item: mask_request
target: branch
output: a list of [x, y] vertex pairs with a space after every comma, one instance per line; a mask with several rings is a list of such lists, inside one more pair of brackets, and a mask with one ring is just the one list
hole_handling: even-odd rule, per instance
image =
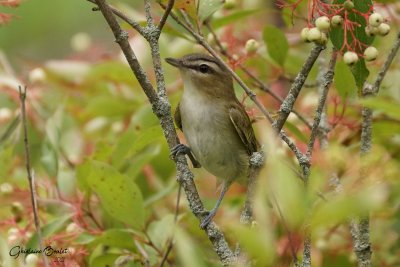
[[311, 160], [312, 154], [314, 146], [315, 141], [320, 129], [320, 124], [324, 110], [325, 105], [329, 89], [333, 81], [334, 75], [334, 71], [336, 63], [337, 56], [337, 52], [334, 50], [327, 70], [323, 76], [323, 82], [321, 85], [321, 91], [320, 96], [313, 123], [310, 136], [310, 139], [308, 143], [306, 155], [310, 162]]
[[[159, 60], [159, 54], [157, 38], [150, 38], [149, 35], [155, 35], [158, 31], [158, 27], [152, 27], [145, 29], [147, 30], [143, 36], [148, 40], [152, 49], [153, 62], [155, 70], [159, 75], [157, 79], [157, 83], [159, 94], [156, 93], [146, 74], [142, 69], [128, 41], [128, 35], [121, 28], [113, 14], [113, 12], [104, 0], [96, 0], [97, 5], [105, 18], [112, 31], [132, 70], [147, 96], [152, 106], [153, 111], [158, 118], [169, 147], [171, 149], [177, 145], [179, 141], [171, 115], [170, 104], [166, 96], [163, 87], [165, 83], [161, 78], [163, 74], [161, 63]], [[192, 213], [201, 221], [205, 214], [205, 210], [199, 196], [193, 180], [193, 175], [188, 166], [184, 155], [180, 155], [174, 159], [176, 164], [177, 172], [177, 179], [182, 186], [186, 194]], [[235, 261], [235, 257], [223, 235], [216, 225], [212, 221], [205, 229], [206, 233], [221, 261], [223, 265], [229, 265]]]
[[160, 20], [158, 27], [159, 31], [161, 32], [165, 24], [170, 13], [173, 8], [175, 0], [169, 0], [168, 4], [162, 17]]
[[[336, 65], [337, 54], [335, 50], [333, 50], [329, 65], [326, 71], [323, 76], [321, 84], [320, 96], [316, 110], [308, 144], [304, 162], [300, 163], [301, 168], [302, 167], [304, 182], [307, 187], [308, 182], [308, 178], [310, 174], [310, 169], [311, 159], [315, 141], [320, 129], [320, 123], [322, 118], [327, 97], [330, 87], [333, 81], [335, 65]], [[311, 237], [308, 233], [304, 243], [302, 266], [307, 267], [311, 266]]]
[[[33, 171], [31, 169], [30, 152], [27, 127], [26, 110], [25, 102], [26, 98], [26, 85], [23, 89], [19, 85], [19, 95], [21, 106], [21, 114], [22, 120], [24, 141], [25, 155], [25, 161], [27, 176], [29, 183], [31, 200], [34, 217], [34, 221], [37, 235], [38, 237], [39, 247], [41, 251], [44, 251], [44, 247], [40, 225], [38, 209], [37, 203], [35, 186], [34, 175]], [[46, 267], [48, 267], [49, 263], [46, 254], [42, 253], [43, 260]]]
[[378, 93], [382, 82], [385, 76], [397, 53], [400, 47], [400, 32], [399, 32], [391, 50], [384, 64], [384, 65], [378, 74], [378, 75], [374, 84], [373, 85], [373, 90], [374, 94], [377, 94]]
[[[372, 252], [370, 240], [369, 225], [369, 216], [364, 216], [366, 217], [351, 220], [350, 225], [350, 230], [353, 240], [353, 249], [356, 255], [359, 267], [371, 267], [371, 258]], [[397, 37], [389, 54], [373, 85], [366, 84], [363, 89], [362, 96], [364, 98], [376, 95], [379, 91], [382, 82], [398, 51], [400, 47], [400, 33], [398, 33]], [[370, 152], [372, 145], [372, 109], [363, 106], [362, 111], [361, 140], [360, 143], [360, 154], [362, 158]], [[364, 180], [365, 174], [365, 170], [362, 169], [360, 173], [361, 178]]]
[[[172, 251], [173, 245], [173, 237], [169, 237], [171, 238], [169, 239], [167, 249], [161, 261], [160, 266], [161, 267], [163, 267], [164, 263], [168, 260], [168, 256], [171, 251]], [[179, 185], [177, 197], [175, 211], [174, 222], [174, 226], [176, 226], [178, 220], [179, 210], [180, 199], [181, 191], [181, 185]]]
[[279, 133], [286, 121], [290, 113], [293, 109], [293, 107], [298, 96], [316, 60], [324, 48], [323, 46], [315, 46], [310, 53], [306, 61], [297, 75], [289, 91], [289, 92], [281, 106], [279, 112], [279, 117], [275, 120], [273, 124], [273, 128]]
[[[142, 35], [146, 34], [145, 33], [143, 28], [139, 23], [134, 20], [130, 19], [129, 17], [119, 10], [107, 4], [108, 6], [115, 15], [119, 17], [127, 23], [139, 33]], [[94, 0], [86, 0], [92, 3], [97, 5], [96, 1]], [[98, 8], [93, 8], [93, 11], [97, 11], [101, 9]]]

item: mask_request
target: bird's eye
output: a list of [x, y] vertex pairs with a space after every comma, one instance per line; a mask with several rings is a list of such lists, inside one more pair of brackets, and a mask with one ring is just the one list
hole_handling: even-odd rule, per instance
[[199, 71], [202, 73], [208, 73], [209, 71], [209, 66], [205, 64], [201, 64], [199, 67]]

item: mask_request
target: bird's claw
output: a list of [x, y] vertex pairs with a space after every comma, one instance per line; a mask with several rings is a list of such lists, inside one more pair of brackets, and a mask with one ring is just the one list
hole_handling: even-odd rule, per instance
[[190, 148], [183, 144], [179, 144], [177, 145], [173, 148], [172, 148], [171, 152], [171, 156], [175, 157], [180, 154], [184, 154], [185, 155], [189, 154], [191, 150], [190, 149]]
[[200, 224], [200, 228], [203, 229], [205, 229], [210, 222], [211, 224], [212, 219], [215, 217], [216, 213], [217, 212], [213, 210], [210, 212], [205, 212], [208, 213], [206, 217], [203, 218]]
[[184, 155], [188, 155], [192, 163], [194, 168], [200, 168], [201, 166], [201, 165], [194, 157], [191, 152], [191, 149], [187, 146], [183, 144], [179, 144], [172, 148], [171, 151], [170, 155], [174, 158], [178, 155], [182, 154]]

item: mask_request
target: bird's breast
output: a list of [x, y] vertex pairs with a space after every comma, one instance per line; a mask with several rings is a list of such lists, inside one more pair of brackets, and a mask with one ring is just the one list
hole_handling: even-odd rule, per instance
[[228, 110], [222, 101], [220, 104], [217, 99], [212, 99], [205, 97], [193, 95], [188, 96], [184, 94], [180, 104], [180, 109], [182, 121], [182, 129], [189, 145], [194, 155], [204, 168], [217, 177], [227, 179], [235, 179], [244, 175], [248, 166], [248, 156], [244, 146], [230, 120]]

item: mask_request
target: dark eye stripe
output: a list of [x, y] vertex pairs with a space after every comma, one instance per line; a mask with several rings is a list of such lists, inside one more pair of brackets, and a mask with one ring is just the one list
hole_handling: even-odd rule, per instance
[[[189, 65], [186, 67], [202, 73], [216, 73], [216, 71], [209, 65], [203, 63], [199, 65], [197, 64]], [[206, 72], [201, 71], [201, 67], [202, 65], [206, 65], [208, 68]]]

